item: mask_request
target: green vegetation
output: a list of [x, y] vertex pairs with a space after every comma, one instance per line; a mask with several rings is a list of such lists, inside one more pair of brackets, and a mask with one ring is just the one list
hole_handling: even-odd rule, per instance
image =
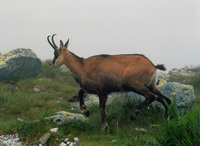
[[[173, 145], [175, 140], [171, 138], [178, 137], [174, 134], [182, 134], [178, 136], [184, 137], [186, 140], [179, 139], [178, 144], [192, 144], [188, 142], [196, 140], [194, 144], [198, 144], [199, 134], [199, 120], [200, 78], [200, 74], [189, 78], [183, 83], [193, 85], [197, 97], [197, 101], [195, 108], [192, 112], [188, 111], [185, 115], [176, 113], [176, 110], [171, 110], [171, 115], [177, 115], [171, 118], [164, 120], [162, 112], [156, 107], [152, 105], [142, 111], [138, 117], [138, 118], [135, 122], [130, 121], [130, 114], [133, 107], [139, 103], [132, 101], [127, 101], [123, 103], [118, 99], [106, 106], [106, 110], [109, 127], [107, 131], [100, 131], [101, 124], [101, 120], [99, 108], [98, 104], [93, 104], [88, 107], [90, 111], [90, 118], [95, 122], [91, 123], [78, 122], [58, 124], [44, 119], [44, 118], [49, 116], [58, 111], [81, 112], [78, 110], [72, 110], [68, 101], [73, 101], [77, 95], [79, 90], [79, 86], [68, 72], [63, 72], [59, 69], [51, 69], [49, 60], [42, 63], [42, 69], [37, 78], [24, 79], [17, 82], [12, 82], [6, 83], [0, 82], [0, 135], [7, 134], [19, 133], [20, 140], [29, 145], [32, 144], [38, 144], [38, 141], [41, 136], [46, 133], [52, 128], [59, 127], [59, 132], [52, 134], [48, 142], [49, 145], [58, 145], [62, 142], [56, 139], [64, 140], [68, 136], [71, 140], [75, 137], [79, 137], [80, 140], [79, 145], [93, 145], [97, 146], [106, 145], [160, 145], [170, 144]], [[183, 82], [183, 79], [179, 78], [171, 78], [171, 80], [176, 81]], [[34, 88], [38, 88], [39, 92], [33, 92]], [[171, 109], [175, 109], [172, 103]], [[167, 141], [163, 141], [163, 139], [167, 139]], [[179, 132], [175, 131], [176, 128]]]
[[200, 145], [200, 113], [198, 109], [196, 108], [191, 112], [192, 111], [187, 111], [186, 114], [182, 114], [178, 112], [176, 105], [176, 101], [174, 98], [174, 102], [169, 106], [168, 105], [170, 115], [168, 118], [168, 119], [163, 120], [165, 121], [164, 126], [157, 126], [158, 128], [159, 129], [157, 133], [155, 133], [156, 141], [161, 145], [186, 145], [184, 146], [191, 145]]

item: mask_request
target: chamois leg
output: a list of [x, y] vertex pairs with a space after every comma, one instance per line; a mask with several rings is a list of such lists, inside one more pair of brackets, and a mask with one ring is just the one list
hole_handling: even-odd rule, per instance
[[158, 101], [164, 106], [165, 110], [165, 118], [169, 117], [168, 116], [168, 109], [163, 100], [164, 98], [166, 100], [169, 105], [170, 105], [172, 101], [171, 100], [170, 98], [164, 95], [161, 91], [161, 90], [156, 87], [154, 87], [153, 86], [152, 91], [154, 94], [158, 95], [158, 98], [156, 100]]
[[100, 110], [101, 114], [102, 124], [101, 130], [107, 129], [108, 125], [106, 116], [105, 111], [105, 106], [107, 99], [107, 94], [99, 94], [99, 102]]
[[84, 89], [80, 89], [79, 93], [80, 107], [81, 111], [88, 117], [89, 117], [89, 110], [87, 110], [86, 105], [85, 105], [83, 97], [85, 93], [83, 90]]
[[151, 104], [157, 97], [158, 96], [154, 94], [148, 90], [148, 87], [147, 89], [144, 85], [144, 87], [139, 87], [136, 89], [134, 89], [134, 93], [135, 92], [141, 95], [142, 95], [146, 98], [145, 101], [144, 101], [139, 105], [135, 108], [133, 110], [130, 118], [131, 120], [135, 120], [137, 115], [138, 115], [141, 110]]

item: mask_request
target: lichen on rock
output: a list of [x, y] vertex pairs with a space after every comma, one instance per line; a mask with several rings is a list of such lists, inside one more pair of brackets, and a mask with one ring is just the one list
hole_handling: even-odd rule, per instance
[[40, 143], [42, 144], [46, 144], [50, 137], [50, 133], [47, 133], [43, 135], [39, 140]]
[[184, 110], [184, 111], [193, 106], [196, 98], [195, 97], [194, 93], [193, 86], [189, 85], [186, 85], [173, 82], [167, 82], [163, 80], [162, 80], [158, 86], [162, 91], [165, 95], [173, 99], [173, 98], [177, 98], [176, 99], [177, 106], [179, 111]]
[[53, 122], [57, 122], [61, 123], [66, 122], [81, 121], [86, 122], [92, 122], [92, 120], [84, 115], [79, 113], [72, 113], [65, 111], [58, 111], [60, 112], [56, 112], [53, 116], [47, 117], [44, 119], [49, 119], [53, 121]]

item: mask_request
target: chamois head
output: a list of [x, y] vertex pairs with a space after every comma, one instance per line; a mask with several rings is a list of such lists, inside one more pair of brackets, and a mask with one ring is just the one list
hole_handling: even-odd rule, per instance
[[[68, 48], [69, 38], [68, 40], [65, 44], [64, 46], [62, 40], [60, 40], [60, 48], [58, 47], [57, 46], [54, 41], [54, 36], [57, 34], [53, 34], [52, 37], [51, 36], [49, 35], [47, 38], [47, 40], [54, 50], [54, 57], [50, 65], [54, 68], [60, 67], [60, 66], [64, 64], [64, 54], [65, 50]], [[51, 37], [51, 38], [51, 42], [49, 38], [50, 38]]]

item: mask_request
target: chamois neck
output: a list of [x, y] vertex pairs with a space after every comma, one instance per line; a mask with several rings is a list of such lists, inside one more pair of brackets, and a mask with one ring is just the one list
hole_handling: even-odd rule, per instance
[[65, 62], [64, 63], [70, 70], [75, 76], [81, 77], [82, 75], [83, 62], [83, 58], [78, 57], [78, 56], [71, 52], [66, 49], [65, 52], [64, 58]]

